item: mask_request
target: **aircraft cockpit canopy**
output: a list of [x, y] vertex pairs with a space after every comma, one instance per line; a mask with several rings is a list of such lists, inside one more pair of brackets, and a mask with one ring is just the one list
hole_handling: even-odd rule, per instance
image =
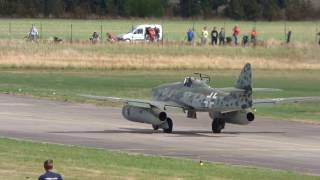
[[183, 80], [183, 85], [186, 87], [202, 87], [204, 88], [209, 87], [208, 84], [208, 80], [206, 79], [200, 79], [192, 77], [185, 77], [184, 82]]
[[199, 79], [207, 84], [211, 83], [210, 82], [210, 76], [205, 74], [199, 73], [194, 73], [194, 74], [199, 76]]

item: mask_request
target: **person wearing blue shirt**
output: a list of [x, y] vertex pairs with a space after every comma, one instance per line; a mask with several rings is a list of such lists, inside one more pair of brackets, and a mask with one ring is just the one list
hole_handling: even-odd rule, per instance
[[62, 176], [60, 174], [53, 172], [52, 173], [53, 165], [53, 160], [46, 160], [44, 163], [44, 168], [46, 172], [40, 176], [39, 176], [38, 180], [63, 180]]
[[187, 33], [187, 39], [188, 43], [192, 44], [193, 42], [194, 37], [194, 33], [190, 28], [189, 31]]

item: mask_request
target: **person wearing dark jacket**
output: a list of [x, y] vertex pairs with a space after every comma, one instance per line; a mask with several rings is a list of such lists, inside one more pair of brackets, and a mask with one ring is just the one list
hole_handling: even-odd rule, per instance
[[221, 28], [220, 32], [219, 33], [219, 45], [224, 45], [225, 43], [225, 32], [224, 28]]
[[216, 31], [216, 27], [215, 26], [211, 32], [211, 45], [217, 45], [218, 40], [218, 36], [219, 34], [217, 30]]
[[44, 163], [44, 168], [46, 172], [40, 176], [39, 176], [38, 180], [63, 180], [62, 176], [59, 174], [52, 171], [53, 169], [53, 160], [46, 160]]

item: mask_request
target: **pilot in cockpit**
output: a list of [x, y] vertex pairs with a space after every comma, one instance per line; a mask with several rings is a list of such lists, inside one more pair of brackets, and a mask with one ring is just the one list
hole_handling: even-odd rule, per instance
[[191, 87], [192, 83], [192, 78], [190, 77], [186, 77], [184, 80], [184, 86], [189, 87]]

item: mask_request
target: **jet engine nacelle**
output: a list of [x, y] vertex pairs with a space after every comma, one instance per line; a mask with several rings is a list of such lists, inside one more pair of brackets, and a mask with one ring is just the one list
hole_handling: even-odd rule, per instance
[[249, 124], [250, 122], [254, 121], [255, 117], [255, 115], [250, 111], [249, 111], [243, 110], [245, 111], [240, 111], [228, 113], [224, 116], [227, 123], [229, 123], [243, 125]]
[[234, 124], [243, 125], [249, 124], [250, 122], [254, 121], [255, 117], [255, 116], [251, 111], [245, 110], [241, 110], [243, 111], [238, 111], [226, 113], [220, 114], [222, 113], [215, 113], [213, 112], [209, 114], [212, 119], [216, 118], [220, 118], [225, 120], [225, 122]]
[[154, 109], [138, 107], [127, 105], [125, 105], [122, 109], [122, 113], [123, 117], [130, 121], [136, 122], [145, 123], [156, 125], [160, 125], [162, 123], [167, 119], [167, 115], [165, 112], [161, 111], [158, 109]]

